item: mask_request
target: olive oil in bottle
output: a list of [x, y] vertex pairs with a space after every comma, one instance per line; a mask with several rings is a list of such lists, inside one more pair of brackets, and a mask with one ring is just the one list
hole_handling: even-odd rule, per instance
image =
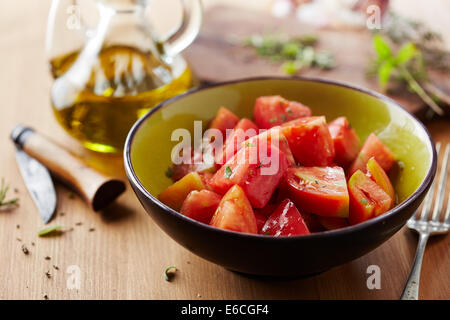
[[[88, 149], [106, 153], [119, 153], [122, 149], [128, 132], [135, 121], [153, 107], [165, 100], [181, 93], [192, 87], [194, 82], [192, 73], [184, 60], [177, 56], [169, 67], [150, 53], [141, 51], [135, 48], [124, 46], [111, 46], [102, 49], [91, 69], [87, 83], [73, 97], [70, 103], [60, 106], [56, 98], [60, 95], [67, 94], [66, 90], [53, 87], [52, 105], [56, 118], [68, 133], [80, 141]], [[64, 56], [56, 58], [51, 61], [51, 71], [54, 78], [58, 78], [66, 72], [77, 59], [79, 52], [75, 52]]]

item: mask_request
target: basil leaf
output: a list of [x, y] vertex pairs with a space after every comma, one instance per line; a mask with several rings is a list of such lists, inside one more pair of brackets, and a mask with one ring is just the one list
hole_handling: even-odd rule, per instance
[[418, 51], [415, 45], [411, 42], [404, 44], [399, 50], [395, 59], [396, 63], [400, 65], [402, 65], [408, 62], [416, 56], [418, 55]]
[[386, 41], [381, 35], [377, 34], [375, 34], [373, 38], [373, 45], [380, 61], [381, 60], [382, 61], [393, 57], [392, 51], [389, 45]]
[[388, 60], [383, 63], [379, 68], [377, 72], [378, 80], [380, 86], [383, 91], [385, 90], [390, 79], [394, 65], [393, 65], [392, 61]]

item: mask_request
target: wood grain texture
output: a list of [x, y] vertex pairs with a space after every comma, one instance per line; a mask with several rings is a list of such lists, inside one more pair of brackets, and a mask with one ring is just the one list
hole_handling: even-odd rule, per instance
[[[20, 207], [11, 211], [0, 211], [0, 299], [42, 299], [45, 294], [51, 299], [344, 299], [398, 299], [408, 276], [415, 250], [417, 236], [404, 228], [379, 248], [359, 259], [312, 278], [282, 280], [251, 278], [231, 272], [195, 256], [174, 242], [155, 225], [143, 210], [129, 187], [126, 193], [120, 197], [118, 202], [102, 213], [93, 213], [80, 198], [70, 199], [66, 188], [57, 183], [59, 201], [57, 215], [51, 223], [72, 226], [74, 230], [57, 237], [39, 238], [36, 233], [43, 227], [41, 220], [20, 176], [14, 157], [14, 147], [7, 136], [16, 123], [24, 123], [53, 138], [103, 172], [124, 179], [121, 157], [101, 156], [85, 151], [64, 132], [55, 121], [49, 103], [49, 92], [51, 81], [44, 54], [44, 37], [49, 1], [32, 1], [18, 0], [13, 3], [4, 1], [0, 3], [0, 83], [2, 102], [0, 109], [0, 173], [19, 193], [10, 192], [10, 196], [20, 196]], [[421, 299], [450, 299], [450, 281], [448, 274], [450, 265], [449, 236], [431, 238], [424, 256], [420, 295]], [[374, 264], [381, 268], [381, 290], [367, 290], [367, 266]], [[437, 140], [450, 142], [450, 127], [447, 119], [428, 125]], [[67, 289], [67, 268], [72, 265], [80, 266], [81, 274], [81, 286], [79, 290]], [[173, 282], [166, 282], [162, 274], [168, 265], [175, 265], [179, 269]], [[25, 255], [20, 248], [25, 243], [31, 254]], [[45, 274], [48, 270], [52, 274], [50, 279]], [[55, 264], [60, 270], [52, 269]]]

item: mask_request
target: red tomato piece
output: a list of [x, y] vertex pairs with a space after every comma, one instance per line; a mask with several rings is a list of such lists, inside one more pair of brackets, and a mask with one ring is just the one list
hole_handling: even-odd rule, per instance
[[375, 159], [374, 157], [371, 157], [367, 163], [367, 176], [371, 178], [374, 181], [389, 195], [393, 202], [393, 205], [395, 202], [395, 191], [391, 183], [389, 178], [386, 173], [383, 169], [378, 163]]
[[349, 198], [344, 170], [340, 167], [299, 167], [287, 169], [285, 176], [291, 198], [302, 211], [323, 216], [347, 218], [349, 214]]
[[235, 156], [232, 158], [215, 173], [210, 182], [211, 187], [216, 193], [223, 194], [236, 184], [241, 186], [254, 208], [263, 208], [269, 201], [277, 186], [280, 182], [286, 169], [288, 166], [288, 162], [284, 154], [277, 148], [272, 145], [264, 146], [268, 148], [261, 148], [258, 145], [254, 146], [246, 146], [237, 152]]
[[392, 206], [393, 201], [390, 197], [378, 184], [368, 177], [361, 171], [357, 170], [349, 179], [348, 186], [350, 201], [350, 211], [349, 220], [351, 224], [357, 224], [363, 222], [380, 215], [389, 210]]
[[334, 230], [342, 228], [349, 226], [349, 224], [348, 219], [343, 218], [327, 217], [321, 216], [317, 216], [317, 219], [322, 226], [327, 230]]
[[209, 224], [220, 202], [222, 197], [216, 193], [208, 190], [201, 190], [199, 191], [191, 191], [184, 201], [180, 211], [183, 215], [204, 223]]
[[254, 119], [259, 128], [268, 129], [282, 124], [288, 121], [303, 117], [311, 116], [311, 111], [309, 108], [298, 102], [293, 101], [289, 101], [280, 96], [263, 96], [256, 99], [254, 110]]
[[268, 203], [267, 205], [262, 208], [256, 209], [254, 209], [256, 215], [257, 212], [260, 216], [262, 216], [266, 218], [266, 219], [275, 211], [278, 206], [277, 204], [272, 203]]
[[374, 157], [380, 166], [387, 172], [390, 170], [394, 163], [394, 154], [376, 135], [372, 133], [369, 135], [357, 157], [352, 164], [348, 173], [349, 177], [358, 170], [360, 170], [365, 173], [367, 163], [370, 158]]
[[254, 213], [256, 221], [258, 233], [261, 233], [261, 231], [266, 221], [267, 221], [267, 217], [258, 212], [259, 211], [254, 210]]
[[334, 145], [324, 117], [312, 117], [302, 118], [283, 124], [282, 131], [288, 142], [291, 150], [297, 162], [304, 166], [326, 166], [332, 163], [334, 156]]
[[182, 151], [190, 153], [188, 157], [189, 161], [184, 162], [180, 164], [174, 164], [172, 167], [171, 177], [174, 182], [179, 180], [189, 173], [193, 172], [197, 172], [202, 175], [204, 173], [212, 173], [216, 171], [216, 167], [214, 163], [209, 164], [204, 161], [205, 160], [202, 153], [189, 147]]
[[307, 226], [300, 213], [297, 209], [293, 202], [288, 199], [284, 200], [273, 214], [268, 218], [263, 227], [261, 231], [262, 234], [271, 235], [277, 237], [282, 236], [286, 236], [305, 235], [310, 233]]
[[294, 157], [291, 151], [287, 140], [283, 134], [280, 127], [274, 127], [257, 135], [249, 139], [242, 144], [242, 146], [248, 145], [249, 146], [262, 144], [260, 143], [272, 144], [284, 153], [290, 165], [294, 165], [295, 161]]
[[235, 185], [229, 189], [220, 202], [216, 211], [211, 220], [210, 225], [219, 228], [240, 232], [257, 234], [258, 230], [256, 220], [253, 210], [250, 203], [241, 187]]
[[215, 116], [211, 121], [209, 127], [209, 129], [216, 129], [220, 130], [224, 138], [226, 137], [226, 129], [233, 129], [241, 119], [228, 109], [224, 107], [220, 107]]
[[335, 153], [334, 162], [338, 165], [347, 168], [351, 164], [358, 154], [360, 149], [360, 140], [354, 129], [350, 125], [346, 117], [340, 117], [327, 124], [333, 141]]
[[246, 118], [242, 118], [234, 128], [231, 134], [227, 135], [224, 146], [216, 153], [215, 158], [215, 162], [220, 165], [222, 165], [225, 163], [242, 147], [242, 143], [246, 140], [258, 134], [258, 127], [250, 120]]

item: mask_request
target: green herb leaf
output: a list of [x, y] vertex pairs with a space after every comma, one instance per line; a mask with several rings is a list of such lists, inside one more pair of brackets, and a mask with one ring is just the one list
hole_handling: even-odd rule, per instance
[[178, 269], [174, 266], [170, 266], [168, 267], [167, 267], [164, 273], [164, 277], [166, 281], [171, 281], [174, 276], [174, 275], [177, 270]]
[[252, 143], [248, 142], [246, 144], [247, 147], [255, 147], [256, 145]]
[[386, 40], [380, 35], [379, 34], [375, 34], [373, 38], [373, 42], [374, 48], [380, 60], [385, 60], [385, 59], [393, 57], [391, 48], [390, 47]]
[[56, 226], [51, 226], [43, 229], [38, 232], [38, 236], [42, 237], [59, 234], [62, 233], [64, 227], [59, 225], [54, 225]]
[[361, 199], [360, 202], [364, 205], [366, 206], [368, 203], [369, 202], [365, 199]]
[[412, 42], [407, 42], [409, 43], [404, 44], [399, 50], [395, 59], [396, 63], [400, 65], [404, 64], [408, 62], [412, 59], [417, 56], [419, 52], [416, 47]]
[[169, 166], [165, 173], [165, 175], [169, 178], [171, 178], [172, 177], [174, 172], [173, 173], [173, 168], [170, 166]]
[[9, 185], [6, 185], [4, 179], [4, 178], [1, 179], [0, 190], [0, 207], [15, 206], [19, 205], [18, 204], [19, 199], [17, 198], [15, 198], [8, 200], [5, 201], [6, 195], [10, 188]]
[[377, 72], [379, 85], [384, 92], [390, 79], [394, 66], [392, 62], [389, 60], [383, 63], [379, 68]]
[[225, 176], [226, 178], [230, 178], [233, 172], [232, 171], [230, 167], [228, 166], [226, 166], [225, 171]]

